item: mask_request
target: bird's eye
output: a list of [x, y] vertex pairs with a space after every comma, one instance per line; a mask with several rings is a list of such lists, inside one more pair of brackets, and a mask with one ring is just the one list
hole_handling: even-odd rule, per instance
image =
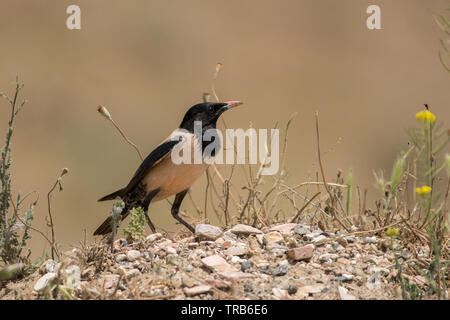
[[209, 106], [208, 108], [208, 112], [212, 113], [214, 110], [213, 106]]

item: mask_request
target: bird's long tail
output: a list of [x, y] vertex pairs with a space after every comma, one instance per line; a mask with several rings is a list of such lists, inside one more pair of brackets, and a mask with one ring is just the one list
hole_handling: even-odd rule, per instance
[[117, 197], [119, 197], [123, 198], [125, 192], [125, 188], [123, 188], [121, 189], [116, 191], [101, 198], [98, 201], [113, 200]]
[[112, 221], [111, 217], [108, 217], [96, 230], [94, 233], [94, 235], [105, 235], [111, 232], [112, 232]]
[[[110, 215], [96, 230], [94, 233], [94, 237], [96, 235], [105, 235], [112, 232], [113, 225], [112, 224], [112, 219]], [[129, 212], [129, 206], [127, 205], [126, 204], [121, 213], [121, 221], [122, 221], [128, 216]]]

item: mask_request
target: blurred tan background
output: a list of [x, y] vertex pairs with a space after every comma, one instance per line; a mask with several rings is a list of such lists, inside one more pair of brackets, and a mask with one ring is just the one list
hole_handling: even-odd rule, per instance
[[[334, 149], [323, 158], [328, 178], [334, 178], [336, 171], [353, 169], [356, 184], [369, 189], [369, 195], [376, 195], [372, 169], [383, 168], [389, 171], [399, 150], [406, 149], [407, 137], [403, 129], [415, 124], [414, 114], [427, 102], [440, 120], [450, 121], [449, 94], [450, 75], [443, 69], [438, 60], [439, 40], [443, 35], [432, 19], [432, 12], [441, 12], [450, 7], [450, 1], [399, 0], [381, 1], [348, 0], [242, 1], [153, 1], [141, 0], [113, 1], [109, 0], [43, 1], [1, 0], [0, 8], [0, 90], [11, 94], [16, 73], [25, 85], [22, 96], [30, 100], [17, 119], [13, 144], [13, 188], [23, 194], [36, 189], [41, 197], [35, 213], [35, 226], [45, 230], [46, 194], [64, 166], [71, 170], [63, 180], [64, 192], [56, 193], [52, 204], [58, 240], [66, 249], [82, 240], [84, 228], [90, 234], [109, 212], [111, 203], [96, 203], [98, 198], [125, 185], [139, 164], [137, 155], [119, 136], [110, 123], [100, 117], [96, 110], [97, 105], [104, 104], [127, 133], [146, 154], [178, 125], [187, 108], [200, 101], [203, 92], [208, 91], [216, 61], [224, 64], [217, 83], [218, 94], [223, 100], [238, 99], [245, 102], [244, 107], [226, 114], [226, 121], [231, 128], [248, 128], [250, 121], [255, 128], [270, 128], [276, 120], [284, 123], [294, 111], [299, 113], [291, 128], [287, 166], [292, 184], [305, 181], [316, 158], [314, 123], [315, 109], [320, 113], [322, 150]], [[150, 206], [155, 225], [171, 230], [177, 230], [165, 201]], [[382, 30], [369, 31], [366, 27], [366, 7], [371, 4], [381, 5]], [[66, 7], [74, 3], [81, 7], [82, 30], [66, 29]], [[0, 105], [0, 132], [2, 141], [9, 115], [8, 105], [2, 101]], [[203, 203], [203, 179], [193, 186], [194, 197]], [[44, 241], [34, 233], [32, 248], [42, 250]]]

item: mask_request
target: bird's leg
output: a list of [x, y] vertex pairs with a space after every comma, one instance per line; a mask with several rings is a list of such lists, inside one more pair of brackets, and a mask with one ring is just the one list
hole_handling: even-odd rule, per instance
[[148, 206], [147, 209], [145, 209], [144, 213], [147, 220], [149, 226], [152, 231], [152, 233], [156, 233], [156, 230], [148, 215]]
[[195, 233], [195, 232], [194, 228], [185, 221], [178, 215], [179, 213], [179, 209], [182, 202], [189, 189], [187, 189], [177, 194], [176, 195], [174, 202], [171, 209], [171, 213], [174, 218], [185, 226], [193, 233]]
[[144, 214], [147, 220], [149, 226], [152, 231], [152, 233], [156, 233], [156, 231], [155, 227], [150, 219], [148, 214], [148, 210], [150, 203], [153, 198], [159, 191], [159, 189], [158, 189], [151, 191], [145, 198], [143, 204]]

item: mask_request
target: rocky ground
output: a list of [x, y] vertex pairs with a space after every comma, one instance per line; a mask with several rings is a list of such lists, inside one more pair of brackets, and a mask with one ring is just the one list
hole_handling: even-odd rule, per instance
[[60, 263], [49, 259], [32, 275], [22, 280], [8, 283], [0, 292], [0, 299], [49, 299], [53, 298], [76, 299], [340, 299], [344, 300], [363, 299], [402, 299], [402, 291], [398, 280], [395, 256], [402, 265], [402, 276], [424, 289], [427, 285], [426, 277], [415, 271], [419, 262], [427, 260], [428, 254], [427, 247], [409, 246], [397, 238], [392, 242], [387, 238], [356, 231], [352, 233], [328, 233], [305, 225], [288, 223], [260, 229], [245, 225], [237, 225], [225, 232], [214, 226], [203, 224], [197, 225], [195, 236], [169, 238], [159, 233], [153, 234], [136, 243], [129, 243], [123, 239], [115, 240], [113, 253], [106, 244], [85, 245], [65, 253]]

